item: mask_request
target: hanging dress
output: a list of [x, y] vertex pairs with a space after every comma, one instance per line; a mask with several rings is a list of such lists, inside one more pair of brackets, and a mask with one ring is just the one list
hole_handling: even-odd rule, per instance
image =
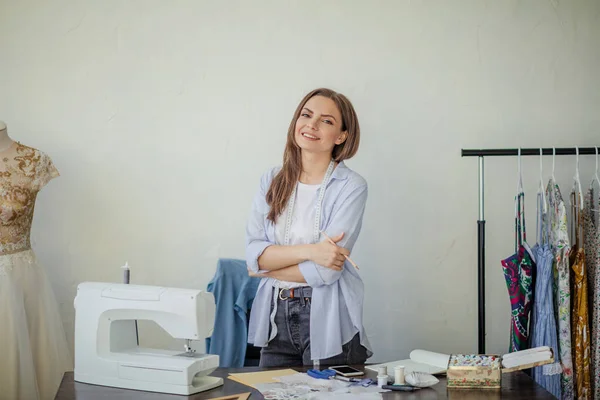
[[571, 314], [571, 298], [569, 261], [570, 244], [567, 220], [567, 209], [558, 185], [552, 178], [547, 185], [546, 194], [548, 201], [548, 218], [551, 225], [550, 242], [554, 253], [553, 274], [554, 309], [558, 327], [558, 342], [559, 356], [562, 368], [561, 383], [562, 399], [567, 400], [574, 399], [574, 378], [572, 357]]
[[[594, 210], [594, 192], [592, 188], [589, 188], [585, 198], [584, 215], [584, 244], [588, 281], [588, 302], [590, 321], [591, 342], [590, 361], [590, 370], [592, 378], [591, 382], [591, 387], [594, 399], [600, 399], [600, 323], [599, 318], [600, 318], [598, 297], [600, 293], [600, 233], [598, 225], [598, 212]], [[595, 208], [600, 210], [600, 202]]]
[[579, 207], [581, 200], [578, 194], [571, 192], [572, 216], [571, 222], [574, 239], [574, 244], [570, 256], [571, 267], [573, 274], [573, 312], [572, 316], [573, 338], [575, 373], [577, 399], [590, 399], [592, 394], [591, 392], [590, 373], [590, 339], [588, 307], [587, 279], [585, 257], [585, 252], [583, 247], [582, 238], [583, 222], [582, 213]]
[[535, 260], [536, 267], [532, 322], [533, 326], [530, 339], [531, 347], [546, 346], [551, 347], [555, 355], [555, 363], [538, 367], [532, 369], [532, 378], [539, 384], [559, 399], [561, 398], [561, 375], [562, 369], [559, 361], [558, 350], [557, 328], [554, 311], [553, 290], [553, 262], [554, 258], [550, 244], [550, 222], [547, 214], [543, 212], [544, 207], [542, 196], [538, 193], [538, 206], [537, 227], [538, 241], [532, 250]]
[[535, 267], [533, 261], [531, 251], [526, 242], [526, 236], [524, 210], [524, 194], [522, 191], [516, 195], [517, 209], [516, 207], [515, 230], [515, 253], [509, 257], [501, 261], [511, 305], [511, 323], [509, 352], [519, 351], [528, 348], [529, 322], [532, 305], [532, 272]]

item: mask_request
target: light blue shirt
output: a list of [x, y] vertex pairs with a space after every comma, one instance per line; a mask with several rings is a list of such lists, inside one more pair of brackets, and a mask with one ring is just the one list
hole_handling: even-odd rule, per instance
[[[305, 261], [299, 264], [299, 268], [308, 285], [313, 288], [311, 304], [310, 325], [311, 358], [321, 360], [338, 355], [342, 352], [342, 345], [350, 341], [356, 333], [360, 333], [360, 343], [366, 347], [369, 358], [373, 353], [363, 326], [363, 311], [364, 285], [356, 269], [347, 260], [342, 271], [336, 271], [322, 266], [310, 261]], [[326, 186], [323, 201], [320, 227], [330, 238], [344, 232], [344, 238], [337, 244], [351, 251], [360, 233], [368, 192], [367, 182], [361, 176], [340, 162], [333, 172], [331, 178]], [[255, 272], [259, 272], [258, 259], [267, 247], [275, 244], [275, 225], [266, 218], [270, 209], [266, 201], [266, 195], [272, 180], [280, 168], [276, 167], [267, 172], [262, 176], [259, 190], [254, 199], [251, 213], [246, 230], [246, 259], [248, 268]], [[270, 311], [275, 280], [271, 278], [263, 278], [259, 284], [252, 308], [247, 341], [258, 347], [266, 347], [269, 341]]]
[[206, 353], [219, 355], [219, 367], [226, 368], [236, 368], [243, 367], [245, 363], [247, 340], [247, 331], [248, 321], [247, 314], [250, 309], [255, 296], [260, 279], [248, 277], [246, 262], [242, 260], [222, 258], [218, 262], [215, 275], [207, 287], [207, 291], [214, 294], [216, 310], [212, 336], [206, 340]]

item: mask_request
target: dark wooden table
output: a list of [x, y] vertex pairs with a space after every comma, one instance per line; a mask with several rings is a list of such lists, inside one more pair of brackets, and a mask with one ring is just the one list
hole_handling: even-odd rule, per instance
[[[190, 396], [173, 395], [100, 386], [74, 382], [72, 372], [65, 374], [55, 400], [69, 400], [73, 399], [84, 400], [108, 399], [117, 400], [125, 399], [129, 400], [188, 399], [193, 400], [208, 399], [247, 392], [253, 392], [249, 400], [258, 400], [263, 398], [259, 391], [226, 378], [229, 373], [242, 372], [253, 372], [265, 370], [257, 367], [237, 369], [218, 369], [210, 375], [224, 377], [224, 386]], [[389, 392], [383, 393], [383, 399], [458, 399], [462, 400], [473, 399], [555, 399], [551, 394], [532, 380], [529, 376], [522, 372], [503, 374], [501, 391], [492, 389], [484, 390], [447, 389], [445, 376], [438, 376], [440, 382], [431, 388], [421, 389], [414, 392]], [[376, 372], [365, 370], [367, 377], [376, 378]], [[307, 369], [293, 368], [299, 371], [304, 371]]]

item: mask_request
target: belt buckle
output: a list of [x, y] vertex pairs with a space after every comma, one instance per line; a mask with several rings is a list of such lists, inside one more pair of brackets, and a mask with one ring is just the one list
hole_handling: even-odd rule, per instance
[[290, 298], [288, 297], [283, 297], [283, 293], [284, 289], [282, 289], [284, 288], [280, 289], [279, 294], [279, 299], [282, 300], [286, 300]]

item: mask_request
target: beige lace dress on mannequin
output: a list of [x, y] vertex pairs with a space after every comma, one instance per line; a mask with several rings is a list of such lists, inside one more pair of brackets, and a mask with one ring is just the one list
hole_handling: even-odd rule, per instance
[[0, 153], [0, 358], [0, 399], [24, 400], [54, 399], [65, 371], [72, 370], [72, 358], [67, 345], [65, 333], [52, 288], [44, 269], [38, 262], [30, 244], [30, 234], [37, 192], [59, 174], [49, 157], [40, 151], [15, 142], [12, 146]]

